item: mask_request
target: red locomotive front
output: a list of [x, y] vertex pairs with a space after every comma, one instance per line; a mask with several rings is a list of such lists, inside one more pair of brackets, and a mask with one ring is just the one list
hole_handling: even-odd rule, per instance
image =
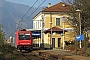
[[19, 48], [21, 52], [23, 50], [27, 50], [31, 51], [33, 46], [32, 39], [32, 35], [31, 31], [26, 31], [25, 29], [23, 30], [18, 30], [16, 33], [16, 47], [18, 50]]

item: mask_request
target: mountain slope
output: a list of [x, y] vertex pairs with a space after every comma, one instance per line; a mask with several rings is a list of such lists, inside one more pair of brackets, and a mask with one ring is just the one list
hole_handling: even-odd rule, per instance
[[[3, 28], [5, 32], [7, 37], [11, 35], [14, 35], [17, 25], [17, 24], [21, 19], [22, 17], [27, 11], [30, 7], [30, 6], [19, 4], [9, 2], [4, 0], [0, 0], [0, 24], [3, 24], [4, 28]], [[32, 18], [42, 9], [37, 10], [32, 16], [30, 16], [29, 20], [28, 18], [29, 21], [26, 20], [29, 15], [32, 14], [32, 13], [36, 8], [33, 7], [30, 11], [23, 19], [24, 21], [22, 25], [23, 28], [32, 28], [33, 25], [32, 20]]]

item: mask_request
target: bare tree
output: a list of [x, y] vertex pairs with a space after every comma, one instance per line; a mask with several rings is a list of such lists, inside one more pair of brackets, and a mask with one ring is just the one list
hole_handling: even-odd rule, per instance
[[[90, 0], [62, 0], [63, 2], [68, 4], [72, 6], [71, 8], [70, 6], [70, 8], [72, 12], [72, 14], [71, 14], [73, 17], [72, 22], [76, 24], [77, 24], [76, 33], [77, 34], [79, 34], [80, 31], [79, 26], [80, 28], [79, 18], [78, 20], [79, 16], [76, 11], [77, 9], [81, 10], [80, 14], [81, 26], [81, 34], [85, 34], [86, 35], [85, 31], [86, 33], [86, 31], [90, 31]], [[88, 43], [89, 45], [90, 43], [87, 41], [89, 40], [88, 37], [85, 36], [85, 40], [83, 42], [85, 43], [83, 44], [85, 48], [85, 50]], [[86, 43], [87, 43], [87, 44], [86, 44]]]
[[[73, 22], [79, 26], [79, 23], [77, 18], [78, 18], [78, 15], [76, 14], [76, 9], [80, 9], [81, 10], [80, 16], [81, 15], [81, 28], [82, 28], [81, 30], [82, 30], [82, 32], [86, 29], [86, 30], [90, 30], [90, 14], [89, 14], [90, 13], [90, 0], [62, 0], [64, 3], [70, 4], [72, 6], [72, 8], [70, 8], [73, 14], [72, 15], [74, 17]], [[77, 18], [76, 17], [77, 17]], [[76, 23], [75, 22], [76, 22]]]

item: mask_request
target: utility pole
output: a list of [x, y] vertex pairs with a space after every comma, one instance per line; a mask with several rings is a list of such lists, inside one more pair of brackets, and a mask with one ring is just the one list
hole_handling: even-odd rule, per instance
[[50, 30], [51, 28], [50, 37], [50, 49], [52, 46], [51, 42], [52, 40], [52, 15], [50, 11]]
[[64, 49], [64, 18], [66, 17], [63, 17], [63, 51]]
[[41, 47], [43, 50], [44, 46], [44, 20], [43, 16], [44, 18], [43, 10], [42, 8], [42, 28], [41, 33], [42, 31], [41, 42]]
[[[79, 22], [80, 26], [79, 25], [80, 31], [80, 36], [81, 34], [81, 23], [80, 14], [81, 10], [77, 9], [76, 11], [77, 11], [79, 16], [78, 17]], [[82, 48], [81, 45], [81, 39], [80, 42], [80, 48]]]

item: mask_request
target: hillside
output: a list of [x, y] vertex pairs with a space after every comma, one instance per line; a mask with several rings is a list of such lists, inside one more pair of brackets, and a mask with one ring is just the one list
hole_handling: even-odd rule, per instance
[[[3, 0], [0, 0], [0, 24], [3, 24], [4, 28], [3, 27], [4, 32], [5, 30], [6, 36], [7, 37], [11, 35], [14, 35], [18, 22], [20, 21], [22, 17], [27, 11], [27, 10], [31, 7], [26, 5], [20, 4], [18, 4], [7, 1]], [[32, 20], [32, 18], [42, 9], [39, 9], [28, 19], [29, 21], [25, 20], [28, 18], [27, 17], [31, 14], [32, 14], [32, 12], [37, 8], [33, 7], [29, 12], [29, 13], [22, 19], [27, 21], [24, 21], [22, 25], [20, 25], [24, 28], [32, 28], [33, 25]]]

